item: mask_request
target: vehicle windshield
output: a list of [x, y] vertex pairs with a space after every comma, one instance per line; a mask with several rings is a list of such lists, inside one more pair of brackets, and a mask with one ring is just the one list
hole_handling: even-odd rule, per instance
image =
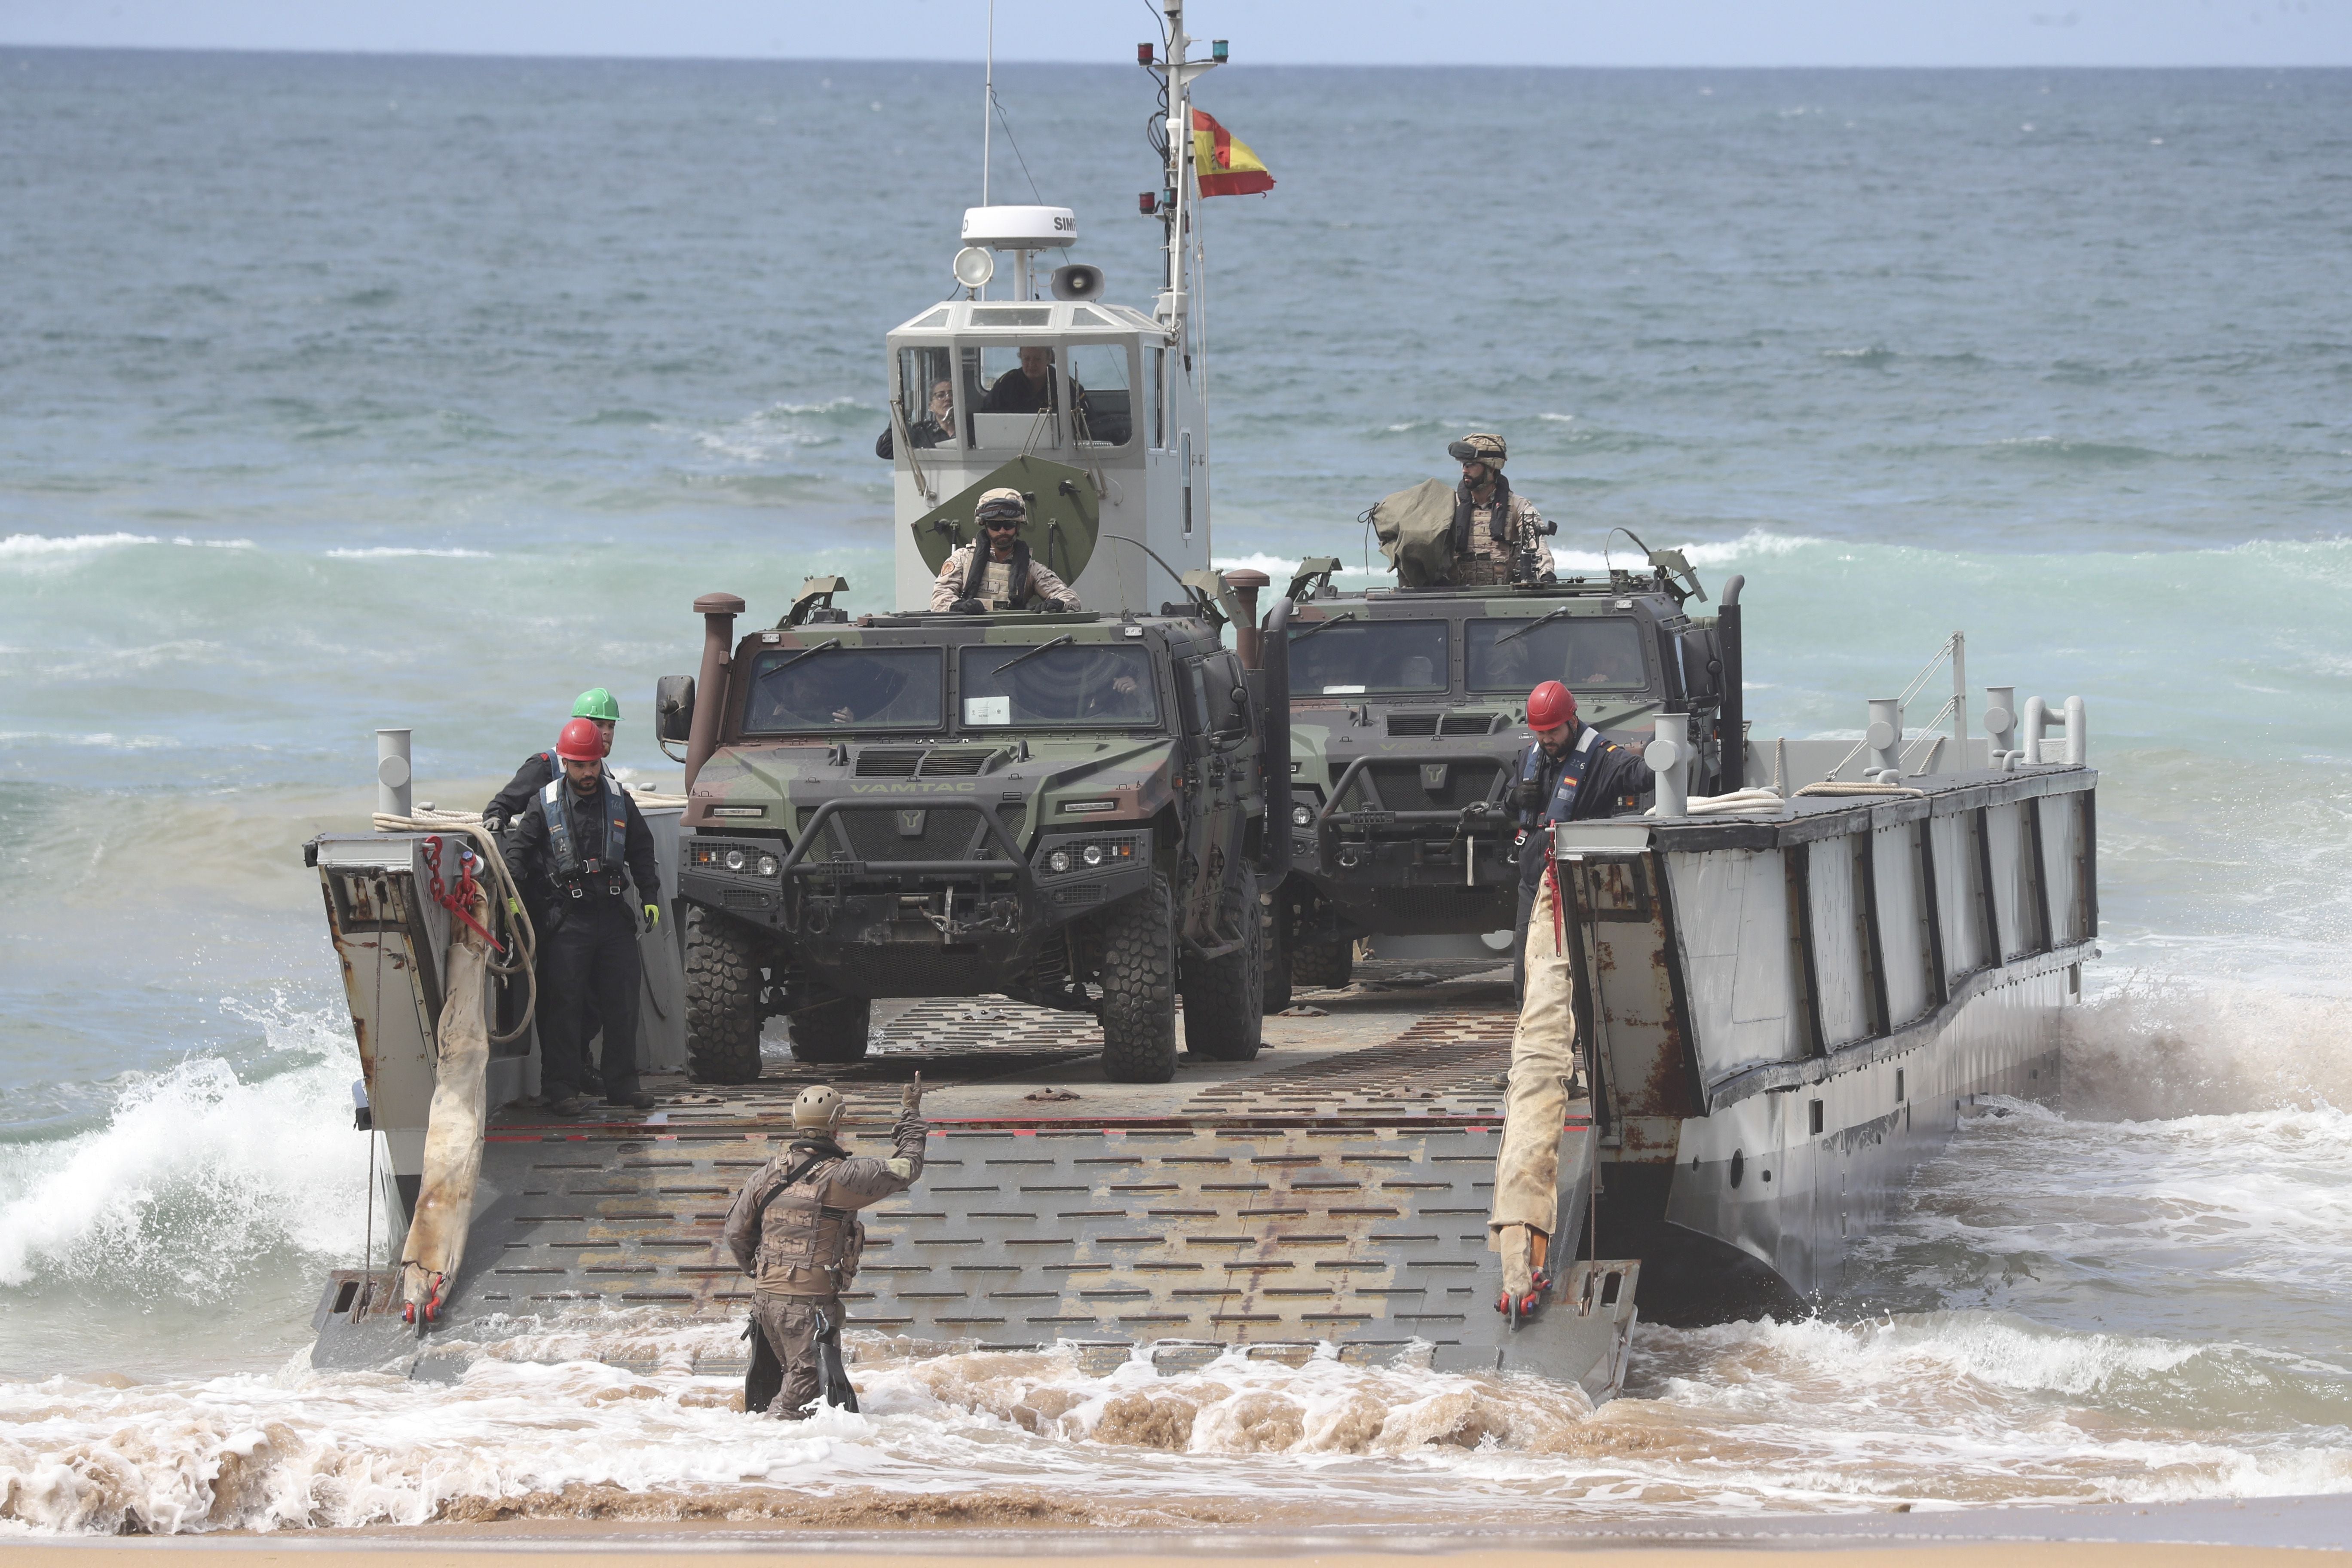
[[1632, 617], [1564, 617], [1538, 625], [1533, 619], [1483, 618], [1465, 623], [1467, 686], [1471, 691], [1507, 691], [1521, 696], [1541, 681], [1558, 679], [1578, 693], [1592, 688], [1641, 688], [1648, 684], [1639, 630]]
[[1442, 621], [1326, 621], [1304, 626], [1294, 623], [1289, 638], [1290, 689], [1294, 696], [1444, 692], [1449, 685], [1447, 622]]
[[744, 733], [938, 729], [943, 721], [942, 660], [938, 649], [823, 646], [821, 641], [803, 649], [779, 648], [762, 651], [754, 661], [749, 680], [743, 724]]
[[1142, 648], [1094, 643], [1060, 646], [986, 643], [962, 648], [959, 670], [962, 726], [966, 729], [1072, 725], [1130, 728], [1158, 726], [1157, 697], [1150, 658]]

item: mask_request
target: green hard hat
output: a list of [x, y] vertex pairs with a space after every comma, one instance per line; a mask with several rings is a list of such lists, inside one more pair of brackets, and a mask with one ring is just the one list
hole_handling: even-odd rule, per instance
[[616, 701], [608, 689], [599, 687], [583, 692], [578, 698], [572, 711], [572, 717], [615, 722], [620, 720], [620, 711]]

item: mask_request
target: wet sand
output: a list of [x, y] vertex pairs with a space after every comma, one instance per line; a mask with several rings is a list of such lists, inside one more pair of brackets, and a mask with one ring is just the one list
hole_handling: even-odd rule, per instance
[[103, 1539], [11, 1544], [7, 1568], [89, 1568], [95, 1560], [196, 1552], [209, 1568], [382, 1568], [410, 1563], [503, 1568], [591, 1554], [635, 1568], [693, 1568], [719, 1555], [749, 1563], [815, 1568], [926, 1568], [945, 1559], [1049, 1558], [1058, 1564], [1118, 1563], [1121, 1568], [1391, 1568], [1406, 1556], [1458, 1568], [1709, 1568], [1742, 1562], [1808, 1568], [2204, 1568], [2352, 1556], [2352, 1495], [2125, 1505], [1599, 1521], [1589, 1535], [1528, 1541], [1512, 1548], [1402, 1529], [1340, 1533], [1244, 1530], [1190, 1533], [955, 1530], [791, 1533], [721, 1521], [631, 1524], [608, 1519], [447, 1524], [259, 1537], [244, 1533], [165, 1539]]
[[[1859, 1568], [2222, 1568], [2226, 1565], [2309, 1563], [2314, 1552], [2297, 1548], [2180, 1544], [1980, 1542], [1841, 1548], [1599, 1548], [1550, 1552], [1416, 1552], [1408, 1551], [1309, 1552], [1286, 1556], [1054, 1554], [1058, 1563], [1121, 1564], [1121, 1568], [1174, 1568], [1201, 1563], [1236, 1568], [1391, 1568], [1403, 1555], [1461, 1568], [1716, 1568], [1741, 1562], [1770, 1563], [1776, 1568], [1805, 1568], [1814, 1563]], [[617, 1541], [504, 1545], [377, 1542], [362, 1544], [345, 1541], [264, 1545], [225, 1542], [152, 1542], [11, 1548], [9, 1560], [20, 1568], [86, 1568], [95, 1559], [119, 1560], [194, 1552], [212, 1568], [257, 1568], [297, 1563], [303, 1568], [383, 1568], [392, 1563], [505, 1565], [589, 1552], [638, 1568], [694, 1568], [719, 1553], [754, 1563], [823, 1568], [927, 1568], [956, 1552], [888, 1554], [802, 1551], [718, 1542], [640, 1548]]]

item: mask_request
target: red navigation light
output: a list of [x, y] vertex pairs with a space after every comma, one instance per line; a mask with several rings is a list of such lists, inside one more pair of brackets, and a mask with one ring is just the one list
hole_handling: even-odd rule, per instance
[[1139, 193], [1138, 203], [1138, 210], [1141, 216], [1154, 216], [1156, 211], [1156, 203], [1154, 195], [1150, 192]]
[[1154, 47], [1152, 44], [1146, 42], [1137, 45], [1137, 57], [1139, 64], [1149, 67], [1154, 63]]

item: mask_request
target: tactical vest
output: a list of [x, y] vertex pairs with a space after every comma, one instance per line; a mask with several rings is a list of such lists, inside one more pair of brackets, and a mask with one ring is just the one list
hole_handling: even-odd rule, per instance
[[766, 1293], [821, 1299], [835, 1297], [848, 1288], [859, 1267], [866, 1237], [864, 1226], [854, 1211], [824, 1205], [818, 1195], [824, 1181], [847, 1156], [820, 1153], [786, 1173], [786, 1179], [762, 1201], [760, 1211], [760, 1239], [753, 1268], [755, 1289]]
[[[1583, 777], [1600, 762], [1603, 746], [1597, 729], [1583, 724], [1577, 741], [1566, 760], [1549, 803], [1539, 811], [1521, 811], [1521, 872], [1523, 883], [1531, 887], [1541, 876], [1542, 826], [1550, 822], [1572, 820]], [[1538, 742], [1530, 745], [1523, 757], [1518, 779], [1523, 783], [1538, 779], [1547, 756]]]
[[568, 803], [563, 797], [571, 786], [562, 772], [540, 792], [536, 802], [547, 826], [552, 865], [551, 874], [556, 885], [576, 900], [593, 889], [616, 898], [623, 894], [627, 841], [627, 803], [617, 782], [607, 773], [603, 779], [604, 832], [602, 844], [588, 847], [594, 852], [583, 857], [572, 831]]

